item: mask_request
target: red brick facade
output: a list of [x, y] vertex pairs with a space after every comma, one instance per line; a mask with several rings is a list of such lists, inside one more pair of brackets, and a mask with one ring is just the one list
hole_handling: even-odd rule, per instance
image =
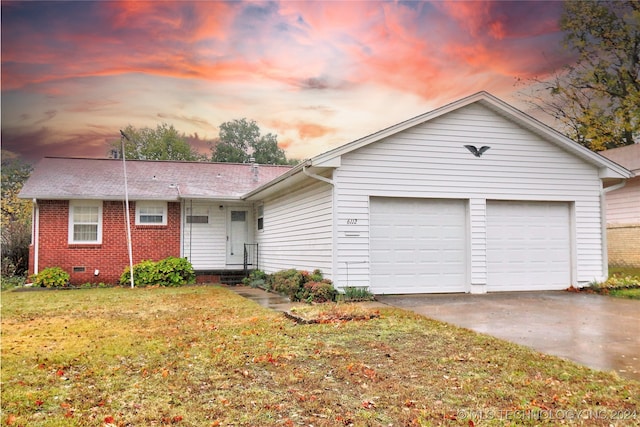
[[[68, 232], [69, 224], [69, 201], [39, 200], [39, 270], [49, 267], [60, 267], [70, 274], [71, 284], [96, 283], [104, 283], [113, 284], [117, 283], [125, 267], [129, 265], [124, 205], [123, 201], [103, 201], [102, 244], [69, 244]], [[155, 261], [171, 256], [180, 257], [180, 203], [168, 203], [166, 226], [135, 225], [135, 202], [130, 202], [130, 217], [133, 259], [134, 263], [149, 259]], [[34, 262], [34, 244], [30, 248], [29, 274], [33, 274]], [[84, 267], [84, 272], [74, 272], [74, 267]], [[94, 275], [95, 270], [99, 270], [99, 275]]]

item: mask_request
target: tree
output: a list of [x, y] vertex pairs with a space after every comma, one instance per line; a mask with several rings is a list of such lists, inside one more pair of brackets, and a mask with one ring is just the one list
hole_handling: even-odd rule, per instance
[[17, 198], [24, 183], [30, 175], [32, 168], [17, 157], [8, 152], [2, 151], [1, 172], [1, 242], [2, 246], [1, 253], [1, 262], [2, 276], [22, 275], [28, 268], [29, 245], [31, 240], [31, 219], [32, 205], [30, 201]]
[[212, 154], [211, 161], [218, 162], [226, 162], [241, 163], [248, 162], [250, 158], [254, 158], [255, 162], [263, 164], [290, 164], [287, 160], [284, 152], [277, 144], [277, 136], [270, 133], [263, 135], [255, 121], [244, 118], [220, 124], [219, 140], [212, 148]]
[[[130, 125], [126, 127], [123, 131], [127, 138], [124, 141], [126, 159], [155, 160], [199, 161], [205, 160], [205, 156], [198, 153], [190, 146], [184, 135], [179, 134], [177, 130], [171, 125], [164, 123], [153, 129], [147, 127], [138, 129]], [[121, 152], [121, 141], [111, 143], [112, 151]]]
[[538, 107], [564, 124], [568, 136], [595, 151], [640, 142], [640, 0], [622, 1], [566, 1], [560, 23], [561, 28], [567, 33], [565, 40], [567, 48], [577, 56], [576, 62], [565, 67], [562, 73], [543, 83], [544, 94], [534, 98]]

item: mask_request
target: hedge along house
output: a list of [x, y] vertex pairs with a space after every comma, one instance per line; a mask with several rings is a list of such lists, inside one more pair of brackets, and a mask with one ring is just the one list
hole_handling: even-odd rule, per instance
[[[256, 179], [253, 165], [135, 162], [128, 169], [138, 168], [139, 184], [130, 186], [130, 198], [136, 202], [130, 220], [134, 224], [133, 249], [136, 260], [161, 258], [170, 255], [187, 257], [201, 273], [231, 270], [240, 265], [235, 243], [258, 244], [260, 269], [270, 273], [283, 269], [321, 270], [338, 288], [348, 286], [368, 287], [374, 293], [426, 293], [564, 289], [602, 279], [607, 275], [604, 197], [606, 190], [632, 176], [630, 171], [579, 145], [491, 95], [481, 92], [309, 159], [293, 168], [259, 166]], [[21, 197], [36, 200], [33, 254], [36, 269], [56, 265], [68, 270], [91, 265], [90, 271], [71, 273], [75, 281], [90, 281], [94, 264], [118, 276], [128, 263], [122, 202], [123, 186], [120, 162], [107, 160], [45, 159], [22, 189]], [[87, 224], [75, 218], [91, 218], [90, 238], [100, 235], [99, 241], [77, 242], [69, 230], [77, 230], [82, 236]], [[87, 162], [86, 173], [74, 178], [75, 184], [65, 186], [65, 177], [76, 162]], [[102, 163], [111, 165], [108, 172], [94, 174]], [[107, 178], [113, 183], [106, 192], [103, 182]], [[140, 219], [164, 222], [145, 223]], [[146, 234], [156, 232], [152, 240]]]
[[[243, 270], [244, 244], [253, 242], [252, 206], [241, 199], [242, 195], [289, 170], [291, 166], [153, 161], [126, 161], [133, 262], [150, 259], [155, 261], [171, 256], [188, 258], [202, 278], [217, 280], [225, 273]], [[76, 284], [95, 282], [116, 283], [129, 262], [127, 239], [123, 161], [114, 159], [44, 158], [37, 164], [19, 196], [34, 200], [33, 231], [29, 265], [30, 275], [52, 265], [61, 267], [71, 275], [70, 282]]]
[[268, 273], [282, 268], [321, 269], [339, 286], [366, 286], [374, 293], [426, 293], [564, 289], [571, 285], [580, 286], [607, 276], [604, 198], [606, 187], [620, 183], [632, 175], [628, 170], [583, 147], [491, 95], [481, 92], [312, 158], [245, 196], [246, 201], [255, 202], [264, 222], [255, 235], [261, 249], [261, 265]]

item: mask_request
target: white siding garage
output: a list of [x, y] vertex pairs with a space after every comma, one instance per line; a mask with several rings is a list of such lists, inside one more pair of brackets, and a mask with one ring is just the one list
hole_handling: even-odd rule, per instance
[[571, 286], [571, 241], [569, 204], [560, 202], [537, 202], [487, 201], [487, 291], [558, 290]]
[[390, 293], [426, 293], [465, 292], [467, 283], [466, 202], [462, 200], [392, 198], [373, 197], [370, 200], [370, 233], [371, 291], [377, 294]]

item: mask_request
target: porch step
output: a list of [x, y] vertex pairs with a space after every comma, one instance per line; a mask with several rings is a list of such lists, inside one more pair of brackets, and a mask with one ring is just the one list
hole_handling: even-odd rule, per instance
[[242, 279], [246, 277], [244, 270], [196, 270], [196, 283], [217, 283], [231, 285], [236, 285], [242, 283]]
[[241, 284], [243, 279], [246, 277], [244, 271], [231, 271], [229, 272], [225, 272], [220, 275], [220, 282], [223, 284], [232, 285], [236, 285]]

